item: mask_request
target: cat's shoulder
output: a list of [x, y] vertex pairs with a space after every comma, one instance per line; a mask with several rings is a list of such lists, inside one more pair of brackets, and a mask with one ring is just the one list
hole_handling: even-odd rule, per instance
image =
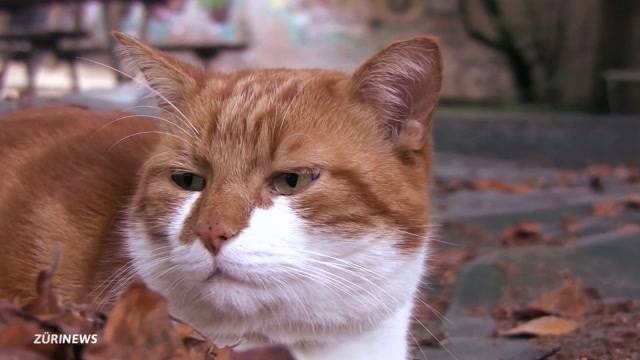
[[[95, 148], [97, 150], [126, 151], [134, 145], [144, 148], [154, 145], [158, 140], [161, 130], [156, 121], [143, 116], [135, 116], [121, 112], [113, 111], [94, 111], [78, 107], [64, 106], [33, 108], [8, 114], [0, 118], [0, 153], [4, 150], [14, 153], [20, 149], [37, 151], [42, 148], [57, 145], [65, 145], [73, 147]], [[133, 134], [148, 135], [152, 136], [139, 136], [133, 142], [120, 141]]]

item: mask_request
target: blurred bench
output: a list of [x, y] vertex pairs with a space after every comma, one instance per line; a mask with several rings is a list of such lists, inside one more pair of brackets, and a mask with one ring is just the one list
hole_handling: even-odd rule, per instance
[[[0, 70], [0, 89], [3, 85], [9, 61], [14, 60], [25, 63], [27, 71], [27, 92], [32, 93], [35, 87], [34, 78], [36, 67], [41, 54], [47, 51], [56, 50], [63, 39], [76, 39], [84, 37], [88, 34], [81, 30], [81, 1], [74, 0], [45, 1], [41, 0], [2, 0], [0, 4], [0, 11], [8, 15], [8, 27], [7, 31], [0, 33], [0, 51], [2, 63]], [[50, 29], [36, 25], [38, 15], [43, 15], [37, 8], [52, 3], [64, 3], [69, 5], [72, 11], [73, 21], [72, 29]]]
[[[4, 85], [4, 80], [8, 66], [9, 60], [19, 61], [26, 64], [27, 72], [27, 93], [32, 94], [35, 89], [34, 79], [37, 65], [42, 54], [47, 53], [52, 53], [58, 58], [69, 63], [71, 70], [72, 89], [76, 91], [79, 87], [79, 82], [76, 64], [78, 58], [93, 54], [111, 54], [111, 62], [110, 66], [117, 67], [117, 61], [113, 55], [114, 39], [108, 35], [106, 43], [85, 43], [79, 40], [89, 37], [90, 33], [82, 29], [82, 5], [87, 1], [79, 0], [0, 0], [0, 12], [7, 12], [13, 25], [20, 20], [19, 16], [25, 17], [37, 13], [38, 6], [54, 4], [65, 4], [69, 6], [72, 12], [73, 20], [72, 28], [68, 30], [50, 29], [39, 29], [23, 24], [12, 26], [4, 33], [0, 32], [0, 59], [2, 63], [0, 70], [0, 90]], [[242, 49], [246, 46], [241, 43], [236, 43], [213, 41], [204, 43], [165, 43], [154, 45], [164, 51], [187, 51], [194, 52], [203, 63], [207, 63], [222, 50]], [[112, 1], [102, 0], [102, 21], [105, 27], [103, 31], [108, 34], [111, 29], [119, 30], [126, 8], [133, 0]], [[161, 0], [143, 0], [142, 2], [144, 8], [140, 36], [144, 41], [148, 27], [151, 6], [165, 2]], [[122, 75], [117, 73], [118, 81], [123, 79]]]

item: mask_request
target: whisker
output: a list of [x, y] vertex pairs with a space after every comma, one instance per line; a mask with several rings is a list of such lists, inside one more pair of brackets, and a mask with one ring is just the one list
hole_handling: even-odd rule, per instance
[[120, 117], [111, 121], [110, 121], [98, 129], [95, 133], [97, 133], [103, 130], [107, 127], [117, 122], [128, 119], [133, 118], [149, 118], [159, 120], [171, 124], [180, 130], [192, 140], [196, 140], [196, 138], [190, 133], [180, 126], [173, 122], [158, 116], [150, 115], [143, 115], [131, 114], [133, 115], [128, 115]]
[[[411, 318], [433, 337], [447, 353], [455, 359], [457, 358], [435, 335], [432, 331], [427, 328], [425, 324], [412, 314]], [[383, 288], [376, 284], [370, 281], [369, 279], [354, 272], [351, 274], [357, 276], [372, 285], [377, 288], [385, 294], [396, 302], [398, 302], [397, 298], [390, 294]], [[366, 289], [363, 288], [359, 285], [349, 281], [349, 285], [355, 286], [366, 291]], [[380, 304], [387, 308], [387, 311], [391, 311], [389, 307], [386, 303], [380, 301]], [[375, 296], [369, 291], [367, 291], [371, 296]], [[421, 298], [416, 300], [418, 300], [422, 302]], [[344, 280], [344, 278], [340, 277], [339, 278]], [[427, 307], [431, 308], [428, 304]]]
[[148, 84], [130, 75], [125, 72], [113, 67], [103, 63], [91, 59], [80, 57], [78, 59], [90, 62], [97, 65], [102, 66], [106, 68], [116, 72], [130, 79], [136, 83], [144, 87], [149, 90], [155, 94], [177, 112], [188, 125], [193, 129], [196, 134], [200, 134], [198, 130], [186, 116], [182, 111], [163, 95], [158, 91], [154, 89]]
[[120, 143], [127, 140], [128, 139], [138, 135], [149, 134], [160, 134], [174, 137], [184, 142], [188, 143], [189, 142], [179, 136], [165, 132], [161, 131], [142, 131], [144, 132], [139, 132], [125, 136], [125, 137], [119, 140], [115, 143], [109, 147], [108, 151], [110, 151], [116, 146]]

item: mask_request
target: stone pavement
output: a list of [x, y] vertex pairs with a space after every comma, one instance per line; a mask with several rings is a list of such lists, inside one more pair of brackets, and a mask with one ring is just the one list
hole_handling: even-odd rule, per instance
[[[541, 359], [555, 351], [554, 358], [572, 358], [575, 354], [577, 339], [555, 338], [553, 350], [534, 340], [497, 337], [496, 332], [503, 329], [495, 310], [520, 306], [562, 285], [567, 277], [578, 279], [587, 287], [595, 289], [604, 303], [640, 299], [640, 206], [628, 200], [630, 194], [640, 194], [640, 181], [624, 169], [594, 168], [589, 171], [569, 171], [520, 165], [511, 162], [440, 153], [437, 159], [435, 199], [441, 225], [431, 262], [435, 269], [426, 281], [424, 301], [444, 312], [445, 321], [426, 312], [423, 323], [445, 346], [440, 345], [419, 325], [415, 326], [415, 337], [425, 343], [417, 353], [417, 359]], [[504, 230], [515, 223], [537, 224], [537, 233], [514, 240], [505, 237]], [[606, 341], [607, 333], [580, 340], [584, 342]], [[635, 323], [633, 339], [640, 339], [640, 320]], [[640, 353], [631, 351], [624, 354], [629, 359], [640, 358]], [[493, 188], [484, 185], [491, 179], [499, 181]], [[472, 182], [471, 186], [460, 186], [461, 181]], [[636, 308], [630, 316], [640, 314]], [[458, 260], [450, 262], [451, 254]], [[510, 188], [514, 183], [521, 187]]]

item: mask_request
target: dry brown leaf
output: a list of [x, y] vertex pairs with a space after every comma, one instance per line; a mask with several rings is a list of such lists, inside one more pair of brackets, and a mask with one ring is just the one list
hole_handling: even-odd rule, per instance
[[0, 334], [0, 347], [3, 347], [35, 352], [45, 356], [53, 356], [57, 350], [55, 345], [34, 344], [35, 334], [43, 333], [44, 331], [37, 323], [15, 323], [5, 327]]
[[100, 339], [100, 344], [90, 349], [87, 359], [130, 358], [139, 359], [164, 357], [175, 352], [177, 347], [176, 341], [172, 334], [172, 329], [169, 317], [167, 301], [161, 296], [150, 290], [141, 283], [134, 283], [120, 298], [110, 313], [107, 323]]
[[628, 172], [624, 180], [629, 183], [635, 184], [640, 182], [640, 166], [635, 166], [637, 167], [630, 167], [628, 168]]
[[592, 300], [580, 281], [571, 277], [559, 288], [546, 293], [528, 304], [528, 307], [534, 310], [538, 310], [544, 313], [576, 318], [583, 316], [586, 312], [590, 303]]
[[612, 176], [614, 172], [614, 169], [609, 165], [605, 165], [599, 164], [601, 165], [593, 165], [588, 167], [587, 169], [587, 173], [592, 176], [605, 177]]
[[[143, 360], [152, 359], [213, 360], [292, 360], [293, 356], [283, 347], [271, 347], [244, 352], [235, 352], [232, 346], [218, 349], [206, 340], [203, 335], [187, 324], [169, 315], [167, 301], [161, 296], [140, 283], [135, 283], [121, 296], [112, 310], [104, 326], [104, 316], [86, 307], [76, 306], [61, 306], [54, 289], [52, 280], [57, 267], [57, 259], [50, 270], [41, 272], [37, 282], [37, 297], [24, 306], [4, 300], [0, 300], [0, 357], [33, 359], [52, 358], [68, 359], [79, 358], [90, 360], [122, 359]], [[81, 346], [70, 344], [34, 344], [35, 334], [48, 334], [52, 336], [59, 334], [98, 334], [98, 343]]]
[[625, 199], [624, 202], [627, 208], [634, 210], [640, 210], [640, 193], [636, 193], [628, 195]]
[[533, 191], [533, 186], [529, 184], [523, 183], [517, 183], [513, 184], [508, 184], [508, 188], [504, 190], [504, 192], [516, 194], [525, 194], [530, 192]]
[[519, 320], [526, 320], [526, 321], [545, 316], [550, 315], [550, 313], [546, 311], [535, 308], [527, 307], [520, 309], [515, 309], [508, 313], [509, 317], [505, 317], [502, 319], [509, 319], [511, 318]]
[[38, 275], [36, 285], [36, 292], [37, 296], [23, 307], [23, 310], [28, 313], [34, 315], [48, 315], [60, 313], [62, 309], [58, 297], [53, 288], [53, 278], [59, 266], [60, 260], [60, 251], [59, 244], [56, 243], [53, 250], [53, 261], [50, 270], [42, 270]]
[[630, 183], [634, 183], [640, 181], [640, 167], [636, 166], [617, 166], [613, 171], [613, 176], [619, 180], [624, 181]]
[[574, 234], [579, 233], [582, 227], [580, 223], [573, 217], [569, 216], [566, 216], [562, 218], [561, 222], [561, 226], [563, 230], [571, 234]]
[[536, 223], [528, 222], [520, 222], [512, 225], [504, 230], [502, 235], [503, 243], [505, 244], [524, 243], [528, 243], [537, 241], [542, 239], [542, 232], [540, 224]]
[[490, 179], [478, 179], [470, 182], [470, 186], [469, 184], [470, 189], [478, 191], [491, 191], [491, 190], [505, 193], [509, 193], [518, 194], [527, 193], [533, 190], [533, 186], [529, 184], [523, 183], [508, 183], [496, 180]]
[[592, 215], [596, 217], [616, 217], [621, 215], [624, 211], [624, 206], [620, 202], [610, 201], [604, 201], [602, 202], [594, 203], [592, 206]]
[[622, 235], [620, 236], [629, 235], [640, 231], [640, 224], [631, 223], [630, 224], [626, 224], [621, 226], [614, 230], [615, 235]]
[[574, 180], [572, 176], [569, 172], [565, 171], [560, 171], [558, 175], [557, 181], [557, 185], [563, 187], [570, 187], [574, 185]]
[[46, 360], [51, 359], [51, 356], [47, 356], [25, 350], [13, 348], [6, 348], [0, 346], [0, 359], [14, 360]]
[[576, 330], [579, 324], [577, 322], [559, 317], [553, 316], [545, 316], [526, 322], [515, 327], [504, 331], [499, 331], [497, 335], [510, 337], [533, 336], [555, 336], [568, 334]]

